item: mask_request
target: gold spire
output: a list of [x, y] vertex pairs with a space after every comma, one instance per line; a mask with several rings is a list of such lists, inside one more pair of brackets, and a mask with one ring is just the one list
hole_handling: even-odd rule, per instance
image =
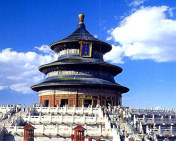
[[79, 14], [78, 18], [79, 16], [79, 24], [85, 23], [84, 22], [84, 16], [85, 18], [84, 14]]

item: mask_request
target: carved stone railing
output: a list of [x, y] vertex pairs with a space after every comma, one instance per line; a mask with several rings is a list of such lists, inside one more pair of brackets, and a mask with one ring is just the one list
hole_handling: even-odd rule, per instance
[[59, 114], [63, 113], [61, 114], [68, 114], [66, 113], [71, 114], [82, 114], [80, 115], [87, 114], [97, 114], [97, 115], [99, 114], [99, 110], [101, 110], [101, 108], [93, 108], [92, 106], [88, 108], [89, 107], [69, 107], [65, 106], [63, 107], [35, 107], [35, 110], [37, 110], [39, 114], [40, 113], [47, 113], [45, 114], [51, 113], [56, 114], [61, 113]]
[[176, 109], [168, 110], [164, 110], [166, 109], [160, 110], [155, 110], [151, 109], [153, 110], [145, 109], [131, 109], [131, 113], [134, 114], [138, 114], [139, 115], [140, 114], [151, 115], [155, 114], [153, 115], [176, 115], [175, 110]]
[[[76, 126], [69, 125], [71, 126], [61, 125], [45, 125], [41, 124], [43, 125], [34, 125], [35, 129], [34, 131], [34, 135], [39, 137], [42, 136], [49, 136], [53, 137], [58, 136], [70, 137], [71, 134], [73, 134], [73, 128]], [[100, 126], [89, 126], [85, 125], [83, 126], [86, 130], [85, 131], [85, 136], [93, 136], [97, 137], [98, 136], [102, 136], [102, 135], [106, 137], [112, 138], [112, 131], [111, 129], [107, 129], [103, 128]], [[24, 131], [23, 126], [7, 126], [6, 128], [10, 134], [11, 133], [13, 135], [18, 134], [19, 136], [23, 136]]]
[[29, 116], [31, 115], [24, 117], [23, 116], [24, 121], [30, 122], [34, 124], [47, 123], [45, 124], [55, 123], [59, 124], [63, 123], [70, 124], [74, 123], [81, 124], [86, 124], [84, 123], [91, 124], [102, 124], [104, 121], [104, 117], [98, 117], [96, 116], [92, 117], [83, 115], [83, 116], [67, 115], [62, 115], [64, 114], [58, 115], [51, 115], [53, 114], [41, 116], [41, 114], [38, 116]]

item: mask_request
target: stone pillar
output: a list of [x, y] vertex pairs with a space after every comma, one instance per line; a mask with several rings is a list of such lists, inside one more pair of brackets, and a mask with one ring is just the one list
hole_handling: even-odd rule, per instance
[[143, 115], [143, 121], [145, 124], [145, 115]]
[[155, 115], [153, 113], [152, 118], [152, 122], [155, 123]]
[[40, 111], [39, 116], [39, 122], [41, 122], [41, 115], [42, 113]]
[[59, 132], [59, 127], [56, 123], [56, 133], [58, 136]]
[[97, 115], [95, 115], [95, 123], [97, 123]]
[[65, 105], [64, 108], [64, 112], [66, 115], [67, 111], [67, 105]]
[[50, 113], [50, 103], [48, 109], [49, 111], [48, 112]]
[[15, 127], [15, 133], [17, 133], [17, 126], [16, 123], [14, 129]]
[[31, 115], [29, 111], [28, 121], [30, 122], [31, 120]]
[[63, 123], [63, 114], [61, 114], [61, 123]]
[[147, 124], [146, 127], [146, 133], [149, 134], [149, 129]]
[[40, 105], [40, 111], [42, 114], [42, 109], [43, 109], [42, 105]]
[[101, 124], [100, 124], [98, 129], [101, 136], [102, 136], [102, 128]]
[[73, 114], [77, 113], [76, 112], [76, 107], [74, 105], [73, 110]]
[[90, 110], [91, 110], [91, 114], [93, 114], [93, 109], [92, 104]]
[[133, 120], [134, 124], [136, 124], [136, 117], [134, 113]]
[[170, 126], [170, 134], [173, 135], [173, 126]]
[[72, 116], [72, 123], [74, 123], [74, 118], [75, 118], [73, 114]]
[[85, 130], [86, 128], [85, 133], [85, 137], [87, 134], [87, 124], [85, 124]]
[[50, 124], [52, 121], [52, 114], [50, 112]]
[[161, 125], [163, 122], [163, 116], [161, 116]]
[[161, 127], [160, 125], [158, 129], [159, 131], [159, 135], [161, 135]]
[[42, 124], [42, 134], [44, 134], [44, 129], [45, 131], [44, 127], [44, 124]]
[[84, 114], [84, 105], [82, 105], [82, 114]]
[[56, 114], [58, 114], [59, 110], [59, 108], [57, 104], [56, 110]]
[[140, 120], [139, 123], [140, 133], [143, 133], [143, 129], [142, 122]]
[[87, 123], [86, 122], [86, 118], [84, 113], [83, 118], [83, 124]]

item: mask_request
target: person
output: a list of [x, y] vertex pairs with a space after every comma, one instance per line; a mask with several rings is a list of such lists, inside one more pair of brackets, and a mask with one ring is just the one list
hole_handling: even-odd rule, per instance
[[125, 139], [124, 141], [129, 141], [128, 134], [127, 136], [126, 134]]
[[134, 127], [133, 122], [131, 125], [131, 129], [133, 132]]
[[133, 137], [132, 139], [131, 137], [131, 141], [134, 141]]
[[147, 136], [146, 141], [150, 141], [148, 137]]
[[98, 104], [97, 103], [96, 108], [99, 108], [101, 106]]
[[24, 113], [26, 109], [26, 105], [24, 104], [23, 109]]
[[125, 136], [125, 126], [124, 129], [121, 131], [123, 132], [123, 136]]
[[107, 110], [105, 110], [105, 114], [106, 114], [108, 118], [109, 116], [109, 114]]

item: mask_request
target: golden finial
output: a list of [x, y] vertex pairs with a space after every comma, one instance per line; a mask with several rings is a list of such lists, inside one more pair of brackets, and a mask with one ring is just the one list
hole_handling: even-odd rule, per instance
[[84, 14], [79, 14], [78, 18], [79, 16], [79, 24], [82, 24], [84, 21], [84, 16], [85, 18]]

